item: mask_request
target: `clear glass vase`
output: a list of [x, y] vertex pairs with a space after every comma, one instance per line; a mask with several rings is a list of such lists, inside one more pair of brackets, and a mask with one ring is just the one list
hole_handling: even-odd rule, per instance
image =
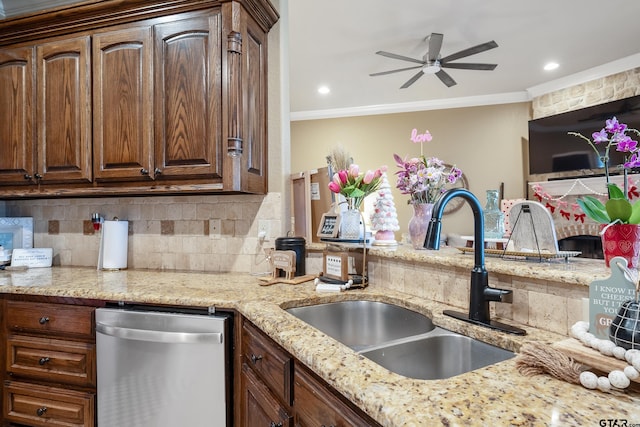
[[340, 224], [340, 238], [348, 240], [357, 240], [361, 238], [361, 215], [358, 201], [354, 198], [347, 198], [347, 203], [348, 205], [347, 210], [341, 213]]
[[499, 190], [487, 190], [487, 199], [484, 211], [484, 238], [498, 239], [503, 238], [505, 233], [504, 219], [504, 215], [499, 206]]
[[424, 249], [424, 244], [428, 226], [432, 216], [433, 204], [429, 203], [414, 203], [413, 206], [414, 212], [412, 217], [409, 222], [408, 229], [411, 242], [414, 249]]

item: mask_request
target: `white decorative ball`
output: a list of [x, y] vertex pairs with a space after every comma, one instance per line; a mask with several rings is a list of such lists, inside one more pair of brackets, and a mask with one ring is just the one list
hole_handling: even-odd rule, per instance
[[632, 359], [639, 353], [640, 353], [640, 350], [635, 349], [631, 349], [626, 351], [625, 358], [626, 361], [631, 364], [632, 363]]
[[580, 382], [584, 387], [589, 389], [593, 389], [597, 388], [598, 384], [598, 377], [593, 373], [588, 371], [584, 371], [579, 375]]
[[598, 344], [598, 350], [604, 355], [608, 356], [612, 356], [613, 354], [613, 349], [617, 346], [613, 342], [606, 340], [600, 340]]
[[583, 321], [577, 321], [574, 326], [581, 328], [583, 330], [588, 331], [589, 327], [589, 322]]
[[612, 370], [608, 375], [608, 380], [612, 386], [617, 388], [624, 389], [630, 385], [630, 381], [623, 371], [617, 370]]
[[607, 392], [611, 390], [611, 384], [608, 378], [603, 376], [597, 378], [597, 388], [603, 392]]
[[594, 337], [589, 343], [589, 345], [592, 349], [597, 350], [599, 350], [600, 344], [604, 341]]
[[626, 366], [624, 369], [624, 373], [630, 380], [634, 380], [639, 378], [640, 376], [640, 372], [637, 370], [632, 366]]
[[580, 341], [584, 343], [586, 345], [590, 345], [590, 342], [596, 337], [592, 334], [587, 332], [581, 337]]
[[624, 347], [616, 346], [613, 350], [613, 356], [621, 360], [625, 360], [626, 349], [622, 348]]
[[637, 357], [633, 357], [630, 363], [636, 370], [640, 371], [640, 356], [635, 356]]

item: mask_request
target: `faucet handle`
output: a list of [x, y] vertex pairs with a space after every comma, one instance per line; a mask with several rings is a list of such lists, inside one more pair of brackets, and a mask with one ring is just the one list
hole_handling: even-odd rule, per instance
[[484, 295], [487, 301], [493, 301], [505, 303], [513, 303], [513, 292], [510, 290], [500, 289], [496, 288], [486, 287], [484, 290]]

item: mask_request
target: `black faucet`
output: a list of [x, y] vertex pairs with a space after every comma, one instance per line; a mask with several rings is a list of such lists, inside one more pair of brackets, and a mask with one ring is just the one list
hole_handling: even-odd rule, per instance
[[474, 217], [474, 232], [475, 262], [471, 275], [469, 310], [468, 314], [445, 309], [444, 314], [469, 322], [512, 334], [525, 335], [526, 331], [522, 329], [496, 321], [490, 319], [489, 301], [511, 303], [513, 299], [513, 291], [489, 287], [488, 282], [488, 273], [485, 268], [484, 261], [484, 214], [479, 200], [468, 189], [456, 188], [447, 191], [440, 196], [433, 208], [431, 220], [428, 227], [424, 245], [426, 249], [439, 250], [439, 245], [442, 225], [441, 220], [445, 207], [450, 200], [456, 197], [461, 197], [467, 201], [472, 209]]

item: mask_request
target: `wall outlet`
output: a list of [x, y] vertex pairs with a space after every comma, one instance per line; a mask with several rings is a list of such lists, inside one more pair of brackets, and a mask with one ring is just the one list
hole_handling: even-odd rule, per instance
[[209, 221], [209, 237], [212, 239], [221, 239], [221, 220], [219, 219], [212, 219], [210, 220]]
[[258, 220], [258, 238], [261, 240], [269, 240], [270, 236], [270, 221], [268, 220]]

